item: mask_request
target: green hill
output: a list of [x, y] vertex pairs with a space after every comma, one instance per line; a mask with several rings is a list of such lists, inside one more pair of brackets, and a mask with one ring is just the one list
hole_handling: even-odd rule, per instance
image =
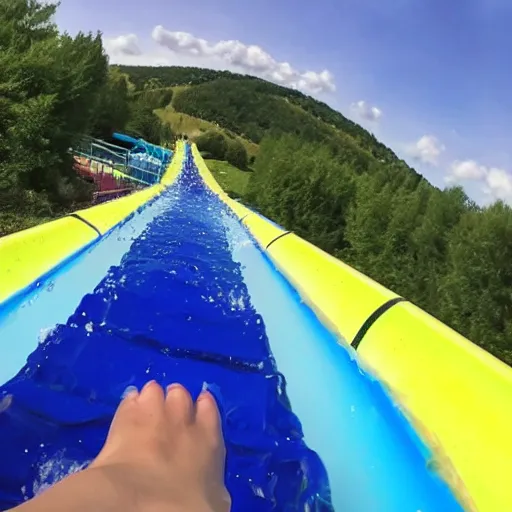
[[156, 112], [162, 121], [169, 124], [173, 133], [178, 134], [187, 135], [190, 140], [194, 141], [203, 134], [209, 131], [222, 131], [226, 137], [238, 139], [245, 147], [249, 156], [255, 156], [258, 151], [258, 145], [253, 142], [222, 128], [216, 124], [182, 112], [177, 112], [171, 104], [165, 108], [157, 109]]
[[[122, 72], [126, 73], [137, 88], [142, 88], [149, 79], [157, 79], [164, 87], [187, 86], [175, 88], [175, 96], [172, 103], [176, 110], [213, 122], [218, 122], [222, 127], [231, 129], [237, 133], [246, 133], [248, 138], [255, 142], [259, 142], [265, 132], [276, 124], [285, 131], [295, 131], [298, 127], [290, 123], [307, 120], [312, 129], [318, 128], [321, 134], [332, 133], [332, 128], [348, 135], [363, 149], [367, 150], [376, 158], [390, 162], [398, 161], [407, 167], [391, 150], [377, 140], [371, 133], [322, 102], [293, 89], [285, 88], [258, 78], [229, 72], [190, 67], [161, 67], [119, 66]], [[254, 108], [262, 108], [260, 114]], [[276, 107], [277, 111], [272, 111], [272, 107]], [[280, 120], [284, 113], [284, 120]]]
[[282, 87], [258, 78], [221, 71], [197, 68], [175, 67], [139, 67], [119, 66], [120, 71], [128, 75], [135, 88], [142, 90], [149, 83], [173, 89], [172, 104], [158, 115], [170, 123], [175, 133], [182, 133], [178, 126], [186, 125], [189, 131], [183, 131], [193, 139], [208, 129], [216, 129], [230, 136], [234, 134], [241, 138], [250, 156], [257, 154], [257, 147], [266, 135], [275, 139], [281, 135], [290, 134], [309, 142], [317, 142], [328, 148], [357, 174], [374, 173], [385, 168], [391, 182], [402, 182], [410, 180], [419, 184], [421, 176], [366, 130], [323, 103], [298, 91]]
[[509, 262], [512, 258], [512, 209], [501, 202], [483, 209], [471, 202], [460, 187], [441, 191], [434, 187], [366, 130], [326, 105], [298, 91], [287, 89], [254, 77], [196, 68], [173, 68], [121, 67], [136, 88], [142, 89], [151, 78], [160, 86], [173, 89], [172, 104], [165, 109], [170, 123], [179, 119], [184, 123], [195, 124], [201, 134], [217, 131], [229, 138], [235, 135], [247, 145], [258, 145], [257, 157], [250, 172], [243, 172], [223, 163], [209, 163], [225, 189], [282, 225], [350, 264], [421, 307], [508, 363], [512, 363], [512, 273]]

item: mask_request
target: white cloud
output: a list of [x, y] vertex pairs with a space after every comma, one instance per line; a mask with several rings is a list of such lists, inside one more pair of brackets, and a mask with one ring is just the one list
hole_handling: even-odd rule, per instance
[[486, 178], [486, 184], [483, 189], [485, 193], [489, 194], [496, 199], [500, 199], [508, 203], [512, 203], [512, 176], [503, 169], [493, 168], [488, 170]]
[[465, 161], [455, 161], [451, 166], [449, 174], [446, 178], [446, 182], [455, 182], [461, 180], [480, 180], [486, 175], [487, 171], [485, 167], [480, 165], [476, 162], [472, 160], [467, 160]]
[[434, 135], [425, 135], [408, 148], [408, 153], [414, 158], [424, 163], [434, 165], [438, 165], [438, 160], [441, 153], [445, 151], [445, 147]]
[[138, 38], [136, 34], [128, 34], [126, 35], [122, 35], [115, 38], [107, 38], [104, 43], [107, 53], [114, 56], [116, 55], [137, 56], [142, 54], [139, 44]]
[[512, 203], [512, 176], [505, 170], [493, 167], [489, 168], [478, 163], [472, 160], [456, 161], [450, 166], [449, 174], [445, 177], [446, 184], [453, 184], [465, 181], [474, 181], [481, 182], [481, 190], [488, 196], [495, 200], [502, 200], [510, 204]]
[[333, 75], [327, 69], [321, 72], [309, 71], [301, 72], [286, 62], [279, 62], [259, 46], [253, 45], [248, 45], [236, 40], [231, 40], [212, 42], [206, 40], [185, 32], [170, 32], [160, 25], [153, 30], [152, 39], [161, 46], [166, 48], [179, 55], [192, 56], [196, 58], [213, 58], [219, 60], [235, 71], [239, 70], [245, 73], [256, 75], [285, 86], [302, 90], [309, 93], [334, 92], [336, 88]]
[[351, 105], [351, 110], [359, 117], [369, 121], [378, 121], [382, 116], [382, 110], [375, 106], [371, 106], [365, 100], [361, 100]]
[[142, 51], [137, 35], [133, 34], [122, 35], [114, 38], [105, 38], [104, 42], [106, 50], [112, 63], [130, 65], [176, 65], [189, 66], [198, 65], [197, 60], [201, 58], [203, 67], [215, 69], [229, 69], [233, 71], [256, 75], [281, 85], [301, 90], [307, 93], [335, 92], [336, 88], [333, 75], [326, 70], [320, 72], [310, 71], [300, 71], [296, 69], [288, 62], [279, 62], [257, 45], [246, 45], [242, 42], [233, 40], [227, 41], [210, 42], [206, 40], [185, 32], [172, 32], [165, 30], [162, 26], [158, 26], [153, 30], [152, 39], [158, 45], [147, 51]]

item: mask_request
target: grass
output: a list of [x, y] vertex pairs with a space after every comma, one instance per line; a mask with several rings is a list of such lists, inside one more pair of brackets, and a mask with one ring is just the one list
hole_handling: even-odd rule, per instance
[[174, 86], [170, 88], [173, 90], [173, 98], [171, 103], [174, 107], [174, 101], [177, 96], [183, 91], [189, 88], [191, 86], [187, 85], [181, 85], [177, 86]]
[[243, 171], [233, 166], [225, 161], [207, 159], [205, 161], [209, 169], [219, 184], [231, 198], [243, 198], [246, 194], [249, 181], [251, 175], [251, 171]]
[[162, 109], [157, 109], [156, 113], [162, 121], [169, 123], [174, 133], [185, 134], [193, 141], [203, 133], [210, 130], [222, 131], [227, 137], [238, 139], [245, 147], [249, 156], [256, 156], [259, 149], [258, 145], [250, 141], [223, 129], [219, 126], [215, 124], [187, 114], [175, 111], [172, 105]]
[[170, 107], [166, 107], [168, 108], [156, 110], [157, 115], [165, 122], [169, 123], [174, 133], [185, 134], [192, 140], [196, 138], [206, 131], [219, 129], [214, 124], [183, 113], [176, 112]]

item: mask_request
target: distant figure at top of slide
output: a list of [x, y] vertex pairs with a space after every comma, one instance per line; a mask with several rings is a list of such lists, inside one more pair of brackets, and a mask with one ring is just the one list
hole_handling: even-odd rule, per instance
[[118, 512], [229, 512], [231, 505], [231, 500], [224, 483], [225, 446], [221, 429], [221, 420], [215, 399], [208, 391], [201, 394], [195, 404], [187, 390], [179, 384], [168, 386], [166, 396], [161, 386], [152, 380], [140, 392], [132, 391], [124, 399], [119, 406], [112, 422], [106, 442], [99, 455], [87, 469], [71, 475], [33, 499], [11, 510], [11, 512]]

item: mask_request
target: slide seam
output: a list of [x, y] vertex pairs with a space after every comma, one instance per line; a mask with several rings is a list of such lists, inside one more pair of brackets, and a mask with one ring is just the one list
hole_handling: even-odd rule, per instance
[[275, 238], [268, 243], [265, 249], [266, 250], [268, 250], [271, 245], [278, 240], [292, 233], [291, 231], [286, 231]]
[[397, 297], [387, 301], [378, 308], [368, 317], [359, 330], [355, 336], [351, 344], [354, 349], [358, 349], [364, 337], [367, 333], [373, 324], [384, 314], [395, 305], [404, 302], [408, 301], [402, 297]]
[[67, 216], [75, 218], [81, 221], [92, 229], [97, 233], [98, 237], [102, 237], [103, 236], [99, 229], [91, 223], [79, 215], [75, 213], [72, 213]]

